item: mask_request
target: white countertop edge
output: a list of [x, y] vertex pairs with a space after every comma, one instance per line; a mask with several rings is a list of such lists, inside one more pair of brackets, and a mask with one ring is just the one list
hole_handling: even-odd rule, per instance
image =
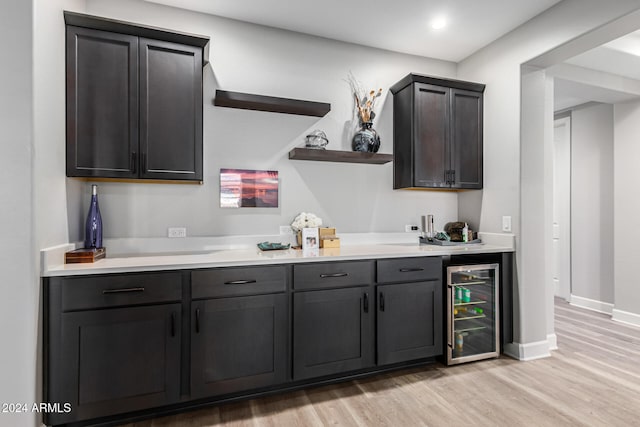
[[82, 264], [63, 264], [65, 251], [75, 249], [73, 244], [61, 245], [43, 250], [42, 258], [43, 262], [41, 276], [46, 277], [136, 272], [207, 268], [309, 262], [336, 261], [409, 257], [505, 252], [513, 252], [514, 248], [512, 244], [515, 240], [512, 235], [496, 236], [484, 233], [482, 237], [484, 243], [465, 246], [450, 246], [420, 245], [412, 243], [389, 243], [344, 245], [340, 248], [319, 249], [317, 255], [306, 254], [300, 250], [272, 251], [262, 252], [257, 247], [213, 250], [209, 253], [199, 254], [183, 254], [118, 257], [108, 257], [94, 263]]

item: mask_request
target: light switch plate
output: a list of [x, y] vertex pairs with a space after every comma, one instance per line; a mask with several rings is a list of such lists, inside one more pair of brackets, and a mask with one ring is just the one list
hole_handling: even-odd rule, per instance
[[503, 216], [502, 219], [502, 231], [505, 232], [510, 232], [512, 231], [511, 216]]

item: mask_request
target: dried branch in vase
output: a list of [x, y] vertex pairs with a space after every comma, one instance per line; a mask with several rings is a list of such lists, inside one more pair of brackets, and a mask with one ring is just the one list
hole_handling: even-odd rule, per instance
[[377, 90], [371, 90], [367, 93], [363, 91], [360, 85], [351, 72], [350, 72], [347, 79], [353, 94], [357, 113], [359, 120], [363, 123], [370, 122], [375, 118], [375, 114], [374, 110], [376, 101], [382, 94], [382, 87]]

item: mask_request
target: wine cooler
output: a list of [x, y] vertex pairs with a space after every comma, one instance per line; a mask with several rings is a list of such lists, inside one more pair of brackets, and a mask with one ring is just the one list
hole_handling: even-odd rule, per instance
[[487, 358], [498, 357], [500, 353], [498, 303], [499, 264], [484, 264], [482, 265], [473, 265], [451, 266], [447, 267], [447, 364], [450, 365], [474, 361]]

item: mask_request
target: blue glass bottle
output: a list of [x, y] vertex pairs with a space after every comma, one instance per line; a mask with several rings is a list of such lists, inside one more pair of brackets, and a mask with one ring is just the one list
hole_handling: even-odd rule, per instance
[[97, 194], [97, 185], [92, 185], [92, 193], [91, 202], [86, 221], [84, 248], [102, 248], [102, 220], [99, 208]]

